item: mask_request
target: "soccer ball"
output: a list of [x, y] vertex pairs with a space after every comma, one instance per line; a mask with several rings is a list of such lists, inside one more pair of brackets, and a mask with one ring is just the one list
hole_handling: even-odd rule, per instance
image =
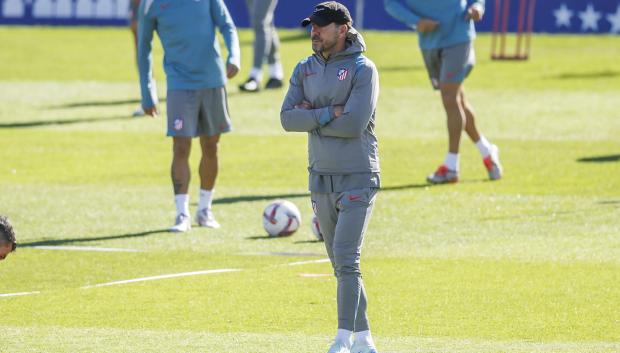
[[313, 217], [311, 222], [310, 225], [312, 232], [317, 239], [319, 241], [323, 241], [323, 236], [321, 232], [319, 223], [318, 218], [315, 214]]
[[298, 229], [301, 223], [301, 217], [299, 209], [291, 202], [284, 200], [276, 200], [268, 205], [264, 210], [263, 215], [263, 226], [266, 231], [271, 237], [284, 236], [290, 236]]

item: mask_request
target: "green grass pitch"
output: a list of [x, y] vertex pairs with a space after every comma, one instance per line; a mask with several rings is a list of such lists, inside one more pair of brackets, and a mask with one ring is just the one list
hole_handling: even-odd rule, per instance
[[[235, 132], [223, 136], [215, 212], [223, 226], [220, 230], [194, 229], [186, 234], [166, 233], [175, 215], [168, 172], [172, 146], [164, 134], [164, 119], [130, 118], [139, 96], [130, 32], [126, 29], [0, 27], [0, 213], [11, 217], [23, 247], [0, 264], [0, 352], [160, 352], [324, 353], [336, 329], [335, 285], [322, 243], [314, 242], [308, 222], [312, 214], [307, 189], [305, 134], [285, 134], [279, 124], [279, 109], [285, 90], [243, 95], [236, 90], [250, 69], [252, 32], [241, 31], [243, 71], [227, 86]], [[489, 59], [490, 38], [482, 34], [476, 42], [478, 64], [466, 84], [468, 96], [477, 111], [480, 129], [500, 147], [506, 178], [489, 183], [477, 150], [463, 135], [460, 184], [429, 188], [423, 180], [442, 160], [446, 146], [445, 120], [437, 92], [431, 91], [413, 33], [365, 32], [369, 57], [379, 66], [381, 90], [377, 119], [384, 189], [380, 193], [365, 243], [362, 262], [373, 335], [381, 353], [440, 352], [620, 352], [620, 176], [620, 38], [616, 36], [534, 36], [532, 59], [526, 62], [494, 62]], [[290, 238], [266, 239], [261, 223], [261, 210], [276, 197], [296, 202], [302, 213], [302, 228]], [[282, 55], [287, 76], [300, 58], [310, 53], [309, 41], [298, 31], [282, 31]], [[97, 287], [101, 283], [214, 269], [233, 269], [238, 271], [189, 276]], [[162, 52], [157, 44], [155, 58], [160, 97], [165, 97], [165, 78], [161, 68]], [[131, 250], [120, 252], [72, 251], [35, 247], [89, 247]], [[193, 151], [192, 213], [196, 208], [198, 150]]]

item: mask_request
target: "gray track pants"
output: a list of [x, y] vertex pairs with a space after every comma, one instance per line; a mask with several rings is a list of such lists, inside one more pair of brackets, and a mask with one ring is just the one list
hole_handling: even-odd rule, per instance
[[259, 69], [262, 67], [265, 57], [267, 57], [268, 64], [273, 64], [279, 61], [279, 48], [280, 44], [278, 35], [274, 23], [274, 13], [278, 0], [246, 0], [247, 5], [250, 12], [251, 22], [255, 33], [254, 48], [254, 54], [253, 67]]
[[356, 332], [364, 331], [369, 329], [367, 314], [367, 300], [360, 269], [360, 258], [364, 235], [369, 221], [378, 189], [372, 188], [365, 188], [345, 192], [327, 193], [312, 192], [311, 197], [314, 209], [319, 220], [320, 228], [324, 238], [326, 248], [337, 278], [338, 328]]

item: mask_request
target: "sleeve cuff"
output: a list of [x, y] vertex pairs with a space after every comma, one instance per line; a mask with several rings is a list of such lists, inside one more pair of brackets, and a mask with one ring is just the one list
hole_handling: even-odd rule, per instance
[[472, 4], [472, 7], [474, 7], [478, 9], [481, 13], [482, 14], [484, 14], [485, 10], [485, 8], [484, 4], [479, 2], [476, 2]]
[[238, 57], [229, 57], [227, 61], [227, 64], [231, 64], [235, 65], [239, 70], [240, 68], [240, 61]]
[[322, 127], [326, 125], [333, 120], [333, 107], [329, 106], [322, 109], [321, 108], [321, 112], [319, 116], [319, 123]]

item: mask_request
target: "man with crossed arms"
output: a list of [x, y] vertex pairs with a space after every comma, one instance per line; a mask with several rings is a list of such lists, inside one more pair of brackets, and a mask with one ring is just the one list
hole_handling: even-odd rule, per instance
[[281, 110], [281, 122], [284, 130], [294, 132], [307, 132], [309, 141], [309, 186], [313, 208], [318, 218], [327, 251], [337, 278], [338, 329], [334, 342], [327, 353], [377, 353], [371, 336], [367, 314], [367, 300], [360, 268], [361, 247], [380, 184], [378, 148], [375, 132], [375, 112], [379, 91], [378, 73], [374, 63], [364, 56], [365, 46], [362, 36], [352, 27], [352, 21], [348, 9], [340, 3], [329, 1], [317, 5], [312, 15], [301, 22], [303, 26], [312, 25], [311, 37], [314, 54], [302, 60], [296, 67], [290, 80], [290, 85]]

